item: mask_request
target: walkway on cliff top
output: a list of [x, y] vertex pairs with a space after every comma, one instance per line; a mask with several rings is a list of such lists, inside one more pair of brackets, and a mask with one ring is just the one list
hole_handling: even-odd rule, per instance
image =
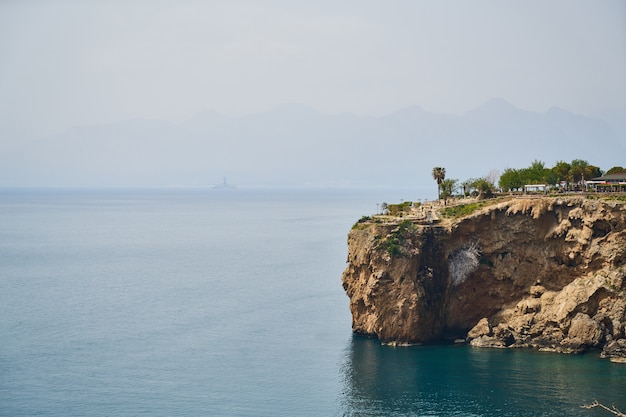
[[451, 198], [444, 204], [443, 200], [435, 201], [429, 201], [410, 207], [409, 211], [393, 215], [385, 214], [378, 214], [373, 217], [392, 223], [396, 222], [400, 219], [409, 220], [416, 224], [430, 226], [436, 226], [443, 227], [447, 226], [457, 218], [462, 216], [455, 216], [447, 217], [441, 214], [443, 209], [474, 204], [481, 206], [476, 209], [482, 209], [494, 205], [516, 199], [536, 199], [566, 197], [599, 198], [608, 197], [612, 198], [617, 197], [626, 201], [626, 192], [619, 195], [616, 193], [607, 194], [603, 193], [577, 193], [575, 194], [552, 194], [548, 195], [540, 194], [511, 194], [501, 195], [487, 199], [479, 199], [475, 197]]

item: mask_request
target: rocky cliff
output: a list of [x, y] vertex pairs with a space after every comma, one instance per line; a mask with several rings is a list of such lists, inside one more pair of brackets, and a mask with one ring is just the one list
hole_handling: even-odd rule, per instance
[[626, 202], [578, 197], [515, 198], [487, 204], [460, 218], [437, 218], [442, 212], [417, 213], [403, 217], [377, 216], [359, 221], [349, 233], [348, 265], [342, 277], [343, 286], [349, 298], [355, 332], [377, 337], [384, 343], [403, 344], [423, 343], [441, 339], [463, 339], [475, 346], [502, 347], [528, 347], [565, 352], [578, 352], [595, 348], [602, 349], [605, 357], [626, 358]]

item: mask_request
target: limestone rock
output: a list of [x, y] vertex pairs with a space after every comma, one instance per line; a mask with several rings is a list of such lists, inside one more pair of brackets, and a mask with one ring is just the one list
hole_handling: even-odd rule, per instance
[[469, 331], [467, 335], [468, 339], [475, 339], [484, 336], [491, 336], [491, 329], [488, 322], [488, 318], [483, 318]]
[[620, 339], [611, 341], [605, 345], [603, 350], [600, 356], [607, 358], [615, 358], [624, 359], [619, 362], [626, 362], [626, 339]]
[[381, 216], [367, 222], [359, 222], [348, 235], [348, 263], [341, 282], [349, 298], [354, 331], [379, 338], [382, 342], [400, 344], [423, 343], [443, 338], [466, 339], [472, 346], [493, 347], [527, 347], [565, 352], [576, 352], [602, 347], [607, 357], [625, 356], [626, 330], [626, 203], [571, 197], [513, 198], [495, 203], [459, 219], [448, 220], [439, 216], [440, 222], [434, 224], [407, 217], [401, 219]]
[[498, 337], [490, 336], [483, 335], [470, 341], [470, 345], [476, 347], [502, 348], [506, 347], [505, 343], [497, 338]]
[[582, 313], [578, 313], [572, 320], [567, 334], [567, 338], [563, 340], [562, 345], [576, 349], [583, 349], [587, 347], [595, 347], [600, 344], [603, 333], [602, 329], [599, 323], [594, 320], [586, 314]]

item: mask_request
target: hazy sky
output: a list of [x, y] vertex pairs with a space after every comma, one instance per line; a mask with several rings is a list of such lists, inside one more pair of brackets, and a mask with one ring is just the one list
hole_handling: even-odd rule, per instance
[[503, 97], [520, 108], [544, 112], [554, 105], [578, 113], [591, 114], [615, 107], [626, 108], [626, 2], [622, 0], [438, 1], [393, 0], [295, 1], [291, 0], [139, 1], [28, 1], [0, 0], [0, 127], [49, 133], [73, 126], [141, 117], [180, 121], [206, 109], [230, 115], [245, 114], [287, 102], [303, 103], [327, 113], [349, 112], [378, 116], [416, 103], [429, 111], [461, 114], [493, 97]]

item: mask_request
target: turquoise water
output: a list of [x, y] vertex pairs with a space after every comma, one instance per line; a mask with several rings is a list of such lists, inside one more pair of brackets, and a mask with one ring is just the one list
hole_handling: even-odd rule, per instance
[[347, 393], [343, 410], [350, 410], [347, 415], [448, 416], [562, 416], [604, 415], [600, 412], [580, 409], [581, 404], [590, 403], [597, 399], [607, 404], [623, 404], [626, 397], [626, 370], [624, 366], [600, 360], [594, 355], [571, 356], [522, 350], [492, 350], [471, 348], [467, 346], [427, 346], [411, 348], [382, 347], [377, 341], [354, 337], [345, 368]]
[[339, 284], [347, 253], [346, 234], [360, 215], [375, 213], [376, 203], [415, 199], [420, 190], [265, 190], [241, 189], [233, 190], [0, 190], [0, 416], [191, 416], [371, 416], [390, 415], [423, 416], [602, 416], [601, 412], [579, 409], [579, 405], [596, 399], [626, 409], [626, 366], [598, 359], [596, 355], [570, 356], [524, 351], [482, 350], [461, 346], [389, 347], [351, 334], [348, 300]]

